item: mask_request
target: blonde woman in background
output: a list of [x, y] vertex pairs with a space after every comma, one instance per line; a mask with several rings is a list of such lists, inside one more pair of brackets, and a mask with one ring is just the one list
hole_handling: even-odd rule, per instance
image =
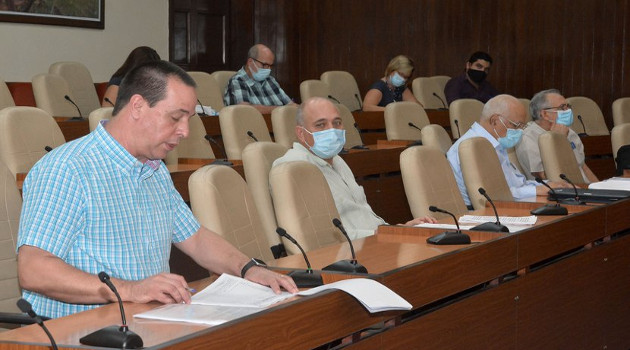
[[366, 94], [363, 103], [363, 111], [383, 111], [388, 104], [394, 102], [407, 101], [417, 103], [423, 107], [421, 103], [414, 96], [410, 88], [411, 83], [414, 70], [414, 63], [412, 59], [404, 55], [400, 55], [393, 58], [389, 63], [385, 71], [385, 76], [372, 85]]

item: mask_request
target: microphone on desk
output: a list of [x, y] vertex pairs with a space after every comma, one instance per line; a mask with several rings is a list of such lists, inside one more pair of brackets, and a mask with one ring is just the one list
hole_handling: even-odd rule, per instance
[[338, 218], [333, 218], [332, 222], [340, 231], [344, 236], [348, 242], [350, 247], [352, 259], [350, 260], [344, 260], [338, 261], [323, 268], [322, 270], [331, 271], [343, 272], [358, 273], [367, 273], [367, 269], [357, 261], [354, 248], [351, 240], [350, 239], [341, 222]]
[[556, 193], [554, 189], [552, 188], [539, 177], [535, 177], [535, 181], [541, 184], [549, 189], [549, 194], [548, 199], [554, 200], [558, 203], [549, 203], [542, 206], [534, 209], [529, 212], [533, 215], [537, 215], [541, 216], [546, 215], [568, 215], [568, 211], [566, 207], [562, 207]]
[[585, 125], [584, 123], [581, 115], [577, 115], [577, 119], [579, 120], [581, 124], [583, 129], [583, 133], [579, 133], [578, 136], [582, 137], [583, 136], [588, 136], [588, 134], [586, 132]]
[[576, 185], [564, 174], [560, 174], [559, 177], [563, 180], [570, 184], [573, 187], [575, 195], [574, 199], [564, 200], [563, 203], [566, 204], [584, 205], [586, 203], [580, 200]]
[[[422, 145], [422, 141], [421, 140], [417, 140], [410, 144], [409, 143], [409, 147], [414, 146]], [[421, 129], [412, 122], [408, 122], [408, 126], [409, 126], [418, 130], [421, 131]]]
[[499, 218], [497, 210], [493, 202], [489, 196], [481, 186], [478, 190], [480, 194], [486, 198], [486, 199], [491, 205], [495, 214], [496, 222], [492, 223], [493, 222], [487, 222], [476, 226], [470, 229], [472, 230], [477, 231], [502, 232], [509, 232], [509, 229], [505, 226], [501, 224]]
[[201, 115], [199, 116], [207, 116], [210, 114], [207, 114], [205, 110], [203, 105], [199, 99], [197, 99], [197, 101], [202, 111]]
[[443, 106], [441, 109], [444, 110], [449, 109], [446, 106], [446, 105], [444, 101], [439, 95], [434, 92], [433, 91], [432, 95], [439, 99]]
[[359, 105], [359, 110], [362, 110], [362, 103], [360, 97], [358, 96], [359, 95], [355, 93], [354, 96], [357, 101], [358, 101]]
[[49, 146], [45, 146], [44, 149], [46, 152], [49, 152], [53, 150], [53, 148]]
[[117, 298], [121, 314], [122, 322], [122, 326], [110, 326], [97, 331], [80, 338], [80, 343], [86, 345], [115, 348], [130, 349], [143, 348], [143, 341], [139, 335], [129, 330], [126, 320], [123, 304], [120, 296], [112, 282], [109, 275], [106, 272], [102, 271], [97, 274], [101, 282], [107, 285]]
[[220, 151], [221, 151], [223, 158], [224, 159], [215, 159], [212, 163], [212, 164], [233, 166], [233, 163], [227, 160], [227, 155], [224, 149], [214, 138], [207, 134], [203, 137], [211, 143], [215, 144]]
[[458, 137], [459, 139], [462, 136], [459, 128], [459, 123], [457, 119], [454, 119], [453, 121], [457, 129]]
[[248, 136], [252, 138], [255, 142], [258, 142], [258, 140], [255, 136], [253, 132], [248, 130], [247, 133]]
[[337, 99], [331, 95], [326, 96], [329, 98], [327, 99], [330, 99], [334, 101], [338, 104], [341, 104], [341, 102]]
[[359, 134], [360, 139], [362, 144], [353, 146], [351, 149], [368, 149], [368, 147], [364, 145], [361, 133], [362, 133], [361, 129], [359, 127], [357, 122], [356, 121], [353, 125]]
[[455, 245], [470, 244], [471, 242], [470, 238], [468, 235], [461, 232], [458, 221], [454, 214], [448, 211], [439, 208], [434, 206], [430, 206], [429, 209], [432, 212], [438, 212], [450, 215], [453, 219], [456, 225], [457, 229], [456, 231], [446, 231], [434, 236], [427, 238], [427, 243], [438, 245]]
[[[79, 118], [82, 119], [83, 119], [82, 113], [81, 112], [78, 106], [68, 95], [64, 95], [64, 98], [72, 104], [74, 105], [77, 110], [79, 114]], [[76, 117], [74, 117], [70, 119], [72, 120], [76, 120]]]
[[107, 97], [104, 97], [104, 101], [108, 103], [113, 107], [115, 107], [114, 103]]
[[21, 298], [17, 301], [17, 305], [20, 310], [25, 313], [35, 321], [44, 331], [48, 337], [51, 343], [52, 349], [57, 350], [57, 345], [52, 335], [44, 324], [43, 318], [38, 315], [33, 311], [32, 306], [27, 300]]
[[316, 287], [324, 284], [320, 272], [314, 272], [309, 261], [305, 252], [299, 243], [282, 228], [278, 227], [276, 231], [280, 236], [285, 238], [297, 246], [301, 251], [307, 266], [306, 271], [291, 271], [288, 275], [292, 277], [294, 281], [299, 288], [305, 288]]

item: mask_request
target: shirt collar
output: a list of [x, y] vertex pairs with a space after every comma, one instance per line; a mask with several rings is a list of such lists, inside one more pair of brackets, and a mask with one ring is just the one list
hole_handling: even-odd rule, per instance
[[244, 66], [239, 70], [238, 74], [242, 76], [245, 83], [250, 87], [259, 84], [257, 85], [262, 85], [266, 83], [269, 78], [266, 79], [261, 82], [259, 82], [254, 79], [248, 75], [246, 70]]
[[[308, 149], [298, 142], [294, 142], [293, 144], [293, 148], [307, 153], [310, 161], [314, 163], [319, 166], [325, 166], [334, 167], [325, 160], [319, 157], [314, 154]], [[337, 155], [332, 158], [333, 159], [333, 163], [334, 165], [335, 161], [339, 156]]]
[[487, 139], [492, 145], [495, 149], [503, 149], [503, 148], [495, 137], [490, 133], [482, 126], [477, 122], [476, 122], [470, 127], [480, 136], [482, 136]]

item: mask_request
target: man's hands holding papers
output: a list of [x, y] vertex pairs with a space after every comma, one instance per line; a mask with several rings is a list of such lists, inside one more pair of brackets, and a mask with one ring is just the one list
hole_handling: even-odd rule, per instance
[[276, 294], [281, 294], [281, 288], [283, 288], [290, 293], [294, 294], [298, 292], [298, 289], [295, 283], [291, 277], [277, 273], [262, 267], [256, 266], [250, 268], [245, 275], [245, 279], [263, 285], [270, 287]]

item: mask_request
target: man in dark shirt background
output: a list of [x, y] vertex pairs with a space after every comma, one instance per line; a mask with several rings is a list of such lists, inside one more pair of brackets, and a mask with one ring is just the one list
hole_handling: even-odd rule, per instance
[[472, 54], [467, 63], [465, 71], [460, 75], [449, 80], [445, 87], [445, 94], [448, 105], [455, 100], [465, 98], [476, 99], [484, 103], [499, 93], [486, 79], [493, 61], [491, 56], [487, 53], [479, 51]]

